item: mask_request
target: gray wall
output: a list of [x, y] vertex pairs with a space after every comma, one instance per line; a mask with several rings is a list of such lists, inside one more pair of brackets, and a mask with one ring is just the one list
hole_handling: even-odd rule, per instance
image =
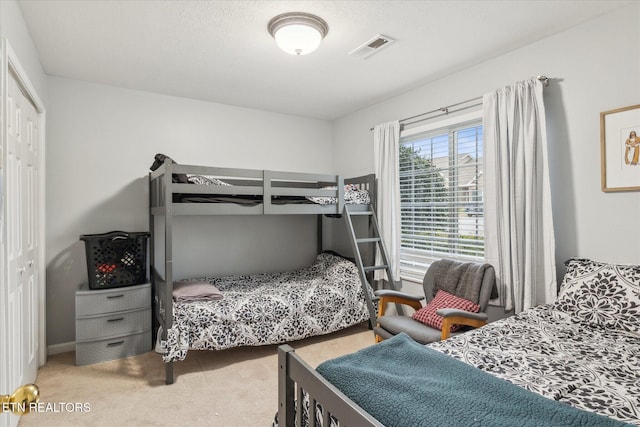
[[[346, 174], [363, 174], [373, 171], [373, 139], [369, 129], [377, 124], [413, 115], [477, 96], [519, 80], [543, 74], [554, 78], [545, 91], [553, 211], [556, 239], [556, 260], [559, 274], [564, 274], [562, 264], [568, 257], [577, 256], [612, 262], [640, 263], [640, 192], [605, 194], [600, 189], [600, 143], [599, 112], [640, 103], [640, 2], [628, 6], [523, 48], [514, 51], [334, 121], [334, 169]], [[346, 156], [348, 152], [359, 152], [359, 157]], [[340, 233], [334, 233], [334, 240], [338, 239]]]
[[[84, 244], [77, 239], [82, 234], [107, 232], [111, 230], [148, 231], [148, 203], [147, 174], [155, 153], [166, 153], [180, 163], [244, 168], [331, 173], [331, 122], [309, 119], [65, 79], [50, 77], [47, 164], [47, 267], [48, 344], [52, 345], [74, 341], [74, 292], [86, 278]], [[313, 261], [316, 251], [315, 216], [237, 216], [233, 217], [182, 217], [174, 223], [174, 277], [279, 271], [299, 268]]]

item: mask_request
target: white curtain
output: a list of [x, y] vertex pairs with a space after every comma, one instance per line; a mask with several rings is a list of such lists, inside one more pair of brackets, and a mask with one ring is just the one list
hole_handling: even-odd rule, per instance
[[[400, 249], [400, 230], [401, 232], [399, 169], [399, 150], [400, 126], [398, 120], [379, 125], [374, 127], [374, 152], [375, 172], [378, 180], [377, 191], [377, 203], [376, 212], [380, 227], [380, 231], [389, 259], [391, 273], [394, 281], [399, 281]], [[375, 275], [375, 280], [384, 279], [384, 271], [378, 270]], [[382, 265], [379, 250], [376, 259], [376, 265]]]
[[501, 304], [517, 313], [532, 306], [551, 302], [556, 298], [555, 241], [553, 227], [548, 166], [545, 114], [542, 83], [535, 78], [511, 85], [483, 96], [483, 116], [485, 159], [485, 259], [495, 267]]

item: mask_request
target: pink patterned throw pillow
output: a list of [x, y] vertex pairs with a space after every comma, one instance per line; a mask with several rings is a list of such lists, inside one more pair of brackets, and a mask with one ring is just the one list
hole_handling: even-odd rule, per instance
[[[414, 313], [412, 318], [436, 329], [441, 330], [443, 322], [443, 317], [437, 314], [436, 311], [443, 308], [449, 308], [460, 309], [475, 313], [479, 312], [480, 306], [468, 300], [453, 295], [442, 290], [438, 290], [433, 300], [424, 307]], [[451, 332], [461, 329], [463, 325], [453, 325], [451, 328]]]

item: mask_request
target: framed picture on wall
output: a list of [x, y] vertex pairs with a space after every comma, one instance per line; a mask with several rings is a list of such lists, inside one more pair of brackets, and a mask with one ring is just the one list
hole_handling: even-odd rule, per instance
[[602, 191], [607, 192], [634, 191], [640, 190], [640, 104], [600, 113], [601, 137], [601, 161]]

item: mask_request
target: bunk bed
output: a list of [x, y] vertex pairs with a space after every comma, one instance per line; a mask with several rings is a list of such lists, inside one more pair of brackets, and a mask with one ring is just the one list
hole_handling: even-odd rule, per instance
[[[375, 175], [346, 179], [339, 175], [300, 173], [185, 165], [179, 165], [164, 155], [158, 155], [149, 177], [150, 269], [155, 310], [156, 325], [161, 327], [160, 341], [163, 347], [167, 384], [173, 383], [173, 362], [184, 359], [188, 349], [224, 349], [232, 346], [278, 344], [317, 334], [327, 333], [375, 318], [374, 296], [367, 282], [359, 277], [359, 271], [353, 263], [335, 255], [322, 253], [322, 216], [341, 217], [347, 204], [350, 212], [369, 212], [375, 205]], [[200, 303], [178, 303], [174, 301], [173, 246], [173, 224], [175, 217], [193, 215], [317, 215], [318, 257], [312, 265], [299, 271], [272, 275], [215, 278], [207, 277], [188, 280], [213, 284], [229, 298], [255, 302], [257, 297], [272, 305], [270, 311], [285, 298], [305, 292], [307, 301], [300, 310], [313, 312], [308, 301], [323, 301], [322, 293], [330, 293], [345, 303], [338, 304], [348, 309], [334, 313], [334, 319], [314, 319], [308, 331], [293, 333], [274, 333], [272, 325], [267, 338], [254, 333], [261, 328], [256, 326], [249, 333], [247, 325], [234, 329], [229, 317], [214, 314], [216, 308], [206, 307]], [[214, 318], [221, 321], [235, 339], [219, 339], [207, 342], [205, 336], [221, 336], [224, 332], [207, 330]], [[293, 281], [300, 291], [281, 289], [273, 284]], [[230, 282], [250, 283], [239, 293]], [[306, 282], [323, 289], [315, 293], [305, 290]], [[211, 305], [225, 306], [226, 301], [211, 301]], [[294, 306], [301, 306], [300, 298], [289, 302]], [[158, 243], [164, 239], [164, 249]], [[325, 323], [320, 329], [317, 323]], [[298, 280], [302, 276], [308, 281]], [[244, 334], [249, 337], [237, 337]]]
[[443, 341], [423, 346], [402, 334], [354, 353], [322, 363], [315, 370], [303, 361], [289, 345], [279, 346], [279, 410], [273, 426], [369, 426], [444, 425], [453, 427], [473, 425], [500, 426], [607, 426], [640, 425], [640, 266], [606, 264], [582, 259], [573, 259], [567, 262], [568, 269], [557, 300], [552, 304], [542, 305]]

